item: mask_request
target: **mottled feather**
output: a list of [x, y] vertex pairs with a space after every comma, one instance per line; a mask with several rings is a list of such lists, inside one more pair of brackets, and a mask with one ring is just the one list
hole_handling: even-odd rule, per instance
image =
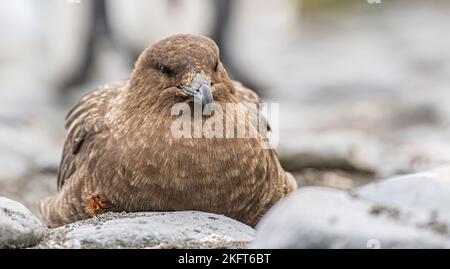
[[[78, 154], [83, 144], [88, 144], [99, 132], [108, 132], [108, 127], [104, 121], [110, 106], [110, 102], [118, 95], [122, 85], [115, 85], [111, 86], [103, 86], [89, 93], [81, 99], [79, 103], [72, 108], [66, 117], [65, 127], [68, 132], [65, 143], [61, 163], [59, 169], [57, 181], [57, 188], [60, 189], [64, 184], [73, 174], [77, 168], [77, 162], [83, 162], [83, 160], [77, 161], [80, 157]], [[81, 156], [81, 158], [86, 158], [86, 156]]]

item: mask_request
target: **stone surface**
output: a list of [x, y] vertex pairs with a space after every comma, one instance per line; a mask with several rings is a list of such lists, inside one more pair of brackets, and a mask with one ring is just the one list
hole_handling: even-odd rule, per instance
[[297, 191], [273, 207], [257, 226], [257, 235], [255, 241], [251, 244], [251, 248], [450, 248], [450, 240], [448, 232], [450, 220], [450, 180], [448, 167], [425, 173], [415, 174], [385, 180], [362, 187], [349, 192], [319, 187], [306, 187]]
[[450, 228], [450, 166], [444, 166], [427, 172], [402, 176], [367, 185], [355, 191], [355, 194], [360, 198], [377, 204], [381, 207], [394, 208], [402, 213], [402, 221], [421, 227], [427, 227], [447, 236]]
[[0, 248], [21, 248], [36, 245], [43, 235], [45, 230], [43, 225], [38, 218], [33, 215], [30, 211], [21, 204], [12, 200], [0, 196]]
[[47, 234], [37, 248], [245, 248], [254, 237], [254, 229], [246, 225], [221, 215], [191, 211], [181, 212], [151, 212], [129, 213], [106, 213], [93, 218], [54, 229], [49, 230]]

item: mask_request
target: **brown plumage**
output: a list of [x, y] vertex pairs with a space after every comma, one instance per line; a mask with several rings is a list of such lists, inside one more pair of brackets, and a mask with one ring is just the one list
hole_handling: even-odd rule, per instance
[[[223, 105], [227, 103], [260, 103], [255, 93], [230, 80], [220, 61], [218, 48], [213, 41], [205, 37], [189, 35], [176, 35], [163, 40], [146, 49], [139, 58], [129, 81], [118, 85], [102, 87], [85, 96], [69, 113], [66, 119], [67, 135], [58, 177], [58, 194], [41, 202], [41, 213], [47, 225], [54, 227], [80, 220], [105, 211], [155, 211], [196, 210], [223, 214], [253, 226], [274, 203], [297, 187], [294, 178], [282, 169], [275, 151], [271, 149], [263, 149], [264, 137], [261, 133], [255, 138], [173, 138], [171, 127], [175, 117], [170, 112], [175, 103], [183, 102], [192, 103], [192, 96], [203, 92], [203, 105], [208, 104], [208, 91], [215, 104]], [[194, 87], [192, 81], [201, 81], [205, 87]]]

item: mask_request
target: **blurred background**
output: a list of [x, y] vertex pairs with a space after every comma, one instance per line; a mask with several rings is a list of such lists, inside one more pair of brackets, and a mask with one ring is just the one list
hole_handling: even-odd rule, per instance
[[178, 33], [196, 33], [212, 37], [220, 46], [222, 59], [232, 77], [257, 91], [264, 101], [280, 103], [280, 144], [277, 149], [284, 167], [295, 174], [300, 186], [320, 185], [346, 189], [391, 176], [424, 170], [450, 162], [450, 105], [450, 21], [448, 1], [376, 0], [162, 0], [0, 0], [0, 195], [20, 201], [36, 213], [39, 199], [56, 192], [56, 176], [64, 139], [64, 118], [69, 109], [83, 94], [103, 84], [126, 80], [131, 72], [135, 59], [145, 47], [167, 36]]

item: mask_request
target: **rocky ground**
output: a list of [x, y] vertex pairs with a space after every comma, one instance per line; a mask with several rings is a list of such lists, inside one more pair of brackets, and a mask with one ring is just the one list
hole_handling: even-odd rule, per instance
[[62, 248], [66, 249], [75, 248], [183, 248], [246, 248], [254, 238], [255, 232], [253, 228], [221, 215], [193, 211], [175, 212], [111, 213], [106, 213], [84, 221], [80, 221], [72, 224], [53, 229], [47, 229], [32, 213], [19, 203], [6, 198], [0, 197], [0, 248]]
[[[260, 224], [253, 247], [364, 247], [368, 246], [395, 247], [448, 247], [446, 197], [448, 193], [447, 174], [434, 169], [450, 164], [450, 111], [447, 103], [450, 98], [450, 37], [448, 3], [439, 0], [429, 4], [418, 1], [398, 1], [375, 5], [363, 4], [325, 11], [302, 9], [300, 17], [289, 1], [258, 1], [258, 10], [253, 9], [256, 0], [240, 1], [230, 32], [229, 44], [233, 58], [244, 74], [259, 79], [264, 100], [280, 103], [280, 114], [274, 126], [279, 126], [280, 142], [277, 150], [284, 167], [295, 175], [302, 189], [277, 208]], [[39, 49], [35, 54], [23, 44], [41, 44], [33, 29], [18, 28], [1, 34], [19, 35], [18, 39], [4, 38], [0, 48], [0, 87], [0, 195], [17, 201], [26, 206], [32, 213], [26, 213], [20, 205], [0, 213], [0, 229], [10, 229], [12, 224], [4, 220], [11, 218], [10, 211], [17, 212], [17, 223], [27, 223], [22, 230], [12, 231], [20, 237], [0, 237], [0, 247], [33, 245], [42, 232], [44, 240], [37, 247], [86, 246], [82, 238], [70, 236], [80, 230], [91, 231], [96, 221], [107, 228], [100, 233], [108, 234], [111, 223], [136, 220], [110, 215], [53, 231], [39, 228], [31, 214], [39, 218], [37, 207], [39, 200], [56, 192], [56, 174], [64, 138], [63, 119], [69, 108], [82, 93], [103, 83], [119, 81], [127, 77], [130, 67], [116, 49], [107, 46], [97, 55], [95, 71], [91, 79], [68, 96], [62, 96], [55, 85], [54, 74], [63, 75], [63, 68], [48, 63], [53, 60]], [[154, 216], [150, 213], [143, 217], [142, 227], [154, 227]], [[132, 247], [157, 247], [158, 244], [144, 242], [125, 246]], [[221, 219], [220, 227], [238, 227], [242, 225]], [[161, 240], [162, 246], [176, 247], [179, 242]], [[173, 235], [183, 233], [191, 235], [192, 230], [183, 231], [173, 226]], [[235, 242], [251, 241], [243, 232]], [[239, 243], [221, 244], [215, 247], [238, 247]], [[0, 202], [0, 208], [10, 208], [10, 203]], [[218, 234], [233, 237], [224, 230]], [[270, 233], [278, 239], [267, 240]], [[287, 230], [293, 234], [278, 234]], [[204, 228], [210, 232], [213, 226]]]
[[41, 241], [35, 248], [246, 248], [254, 238], [255, 232], [253, 228], [221, 215], [191, 211], [184, 212], [157, 212], [135, 213], [107, 213], [91, 219], [64, 226], [53, 230], [47, 230]]

